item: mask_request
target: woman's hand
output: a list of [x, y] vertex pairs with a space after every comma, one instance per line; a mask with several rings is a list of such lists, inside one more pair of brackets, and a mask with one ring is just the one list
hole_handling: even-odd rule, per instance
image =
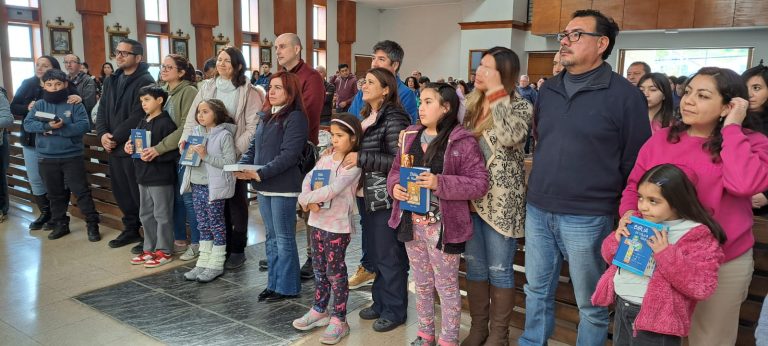
[[157, 157], [159, 156], [159, 154], [155, 148], [156, 147], [151, 147], [143, 150], [142, 151], [141, 156], [141, 160], [147, 162], [151, 161]]
[[406, 189], [402, 186], [400, 184], [396, 184], [393, 189], [393, 195], [392, 197], [396, 200], [401, 201], [405, 201], [408, 199], [408, 195]]
[[133, 145], [131, 141], [126, 141], [125, 145], [124, 146], [124, 150], [126, 154], [132, 155], [134, 150]]
[[199, 154], [201, 159], [205, 159], [207, 153], [205, 145], [201, 144], [197, 144], [199, 145], [194, 145], [190, 146], [190, 150]]
[[741, 125], [745, 118], [746, 118], [749, 102], [744, 99], [739, 97], [735, 97], [729, 102], [730, 110], [724, 119], [723, 127], [732, 124], [736, 124]]
[[184, 148], [186, 145], [186, 140], [181, 140], [178, 146], [178, 149], [180, 154], [183, 154]]
[[347, 154], [342, 163], [343, 168], [348, 169], [350, 169], [356, 167], [358, 162], [358, 153], [356, 152], [351, 152]]
[[257, 172], [252, 170], [244, 170], [246, 171], [234, 172], [234, 176], [238, 179], [245, 180], [255, 180], [260, 183], [260, 178]]
[[753, 209], [758, 209], [766, 205], [768, 205], [768, 199], [763, 193], [759, 193], [751, 197], [752, 205]]
[[78, 104], [82, 102], [82, 98], [80, 96], [76, 95], [69, 95], [67, 99], [67, 103], [70, 104]]
[[320, 208], [319, 204], [315, 203], [309, 203], [307, 207], [310, 212], [319, 212], [321, 208]]
[[667, 248], [669, 245], [666, 231], [660, 231], [653, 229], [654, 233], [654, 237], [649, 237], [648, 241], [648, 245], [649, 245], [655, 254]]
[[416, 184], [420, 187], [427, 188], [431, 190], [438, 190], [438, 176], [429, 172], [422, 172], [416, 179]]
[[631, 235], [626, 226], [631, 223], [630, 217], [636, 212], [633, 210], [627, 210], [619, 221], [618, 226], [615, 232], [616, 241], [620, 242], [622, 236], [627, 237]]

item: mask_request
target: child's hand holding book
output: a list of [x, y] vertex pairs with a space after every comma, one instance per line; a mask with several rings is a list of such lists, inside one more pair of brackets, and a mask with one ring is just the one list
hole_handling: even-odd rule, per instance
[[49, 126], [53, 129], [58, 129], [64, 126], [64, 123], [61, 118], [57, 120], [53, 120], [48, 122]]
[[201, 159], [205, 159], [207, 152], [205, 147], [206, 146], [201, 144], [199, 145], [191, 145], [189, 149], [195, 152], [198, 153]]
[[131, 141], [126, 141], [125, 145], [124, 146], [124, 152], [129, 155], [132, 155], [134, 151], [133, 145]]
[[669, 245], [668, 239], [666, 231], [660, 231], [656, 229], [653, 229], [654, 233], [654, 237], [649, 237], [647, 242], [650, 247], [654, 253], [658, 253], [666, 249]]
[[408, 200], [409, 196], [406, 189], [402, 186], [400, 184], [396, 184], [393, 189], [393, 195], [392, 197], [396, 200], [400, 201], [404, 201]]

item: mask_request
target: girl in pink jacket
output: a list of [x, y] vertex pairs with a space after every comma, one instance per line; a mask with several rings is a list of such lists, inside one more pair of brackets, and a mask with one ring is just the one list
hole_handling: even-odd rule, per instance
[[[720, 244], [725, 241], [725, 233], [699, 202], [695, 187], [681, 169], [671, 164], [662, 164], [652, 168], [644, 174], [637, 185], [638, 197], [638, 210], [643, 219], [664, 225], [666, 230], [654, 231], [655, 235], [648, 239], [647, 244], [652, 250], [656, 266], [650, 277], [638, 275], [611, 265], [599, 281], [592, 299], [593, 305], [606, 306], [616, 302], [613, 339], [614, 345], [680, 345], [690, 329], [691, 318], [696, 303], [709, 297], [716, 290], [718, 279], [718, 270], [724, 256]], [[631, 235], [622, 223], [614, 234], [609, 235], [603, 242], [601, 251], [605, 260], [610, 264], [616, 253], [622, 238]], [[691, 178], [695, 180], [695, 173], [690, 173]]]

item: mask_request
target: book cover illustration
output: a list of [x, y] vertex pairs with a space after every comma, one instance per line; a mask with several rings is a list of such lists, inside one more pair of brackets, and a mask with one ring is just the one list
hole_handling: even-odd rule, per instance
[[[321, 188], [330, 184], [331, 173], [330, 169], [318, 169], [313, 171], [310, 181], [310, 186], [313, 191]], [[318, 203], [321, 208], [326, 209], [330, 208], [332, 202], [329, 201], [325, 202]]]
[[191, 166], [199, 166], [201, 162], [201, 158], [199, 154], [193, 151], [189, 150], [190, 146], [194, 145], [205, 144], [206, 140], [204, 136], [189, 136], [184, 146], [180, 161], [179, 163], [182, 165]]
[[134, 150], [133, 154], [130, 156], [133, 158], [141, 158], [141, 155], [144, 149], [151, 147], [151, 132], [144, 129], [131, 129], [131, 134], [130, 139], [133, 144]]
[[418, 175], [424, 172], [429, 172], [429, 169], [424, 167], [400, 167], [400, 185], [404, 187], [408, 195], [408, 199], [400, 203], [401, 210], [407, 210], [419, 214], [425, 214], [429, 211], [431, 192], [428, 188], [419, 187], [416, 183]]
[[638, 217], [632, 216], [631, 223], [626, 226], [630, 233], [629, 237], [622, 237], [612, 263], [620, 268], [641, 276], [651, 276], [655, 268], [655, 262], [652, 249], [648, 244], [648, 239], [654, 235], [654, 228], [658, 231], [666, 231], [665, 226], [642, 219]]

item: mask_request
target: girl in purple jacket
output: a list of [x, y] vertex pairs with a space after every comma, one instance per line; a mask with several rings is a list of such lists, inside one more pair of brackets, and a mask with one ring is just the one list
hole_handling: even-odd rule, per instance
[[[421, 103], [419, 109], [420, 124], [411, 126], [402, 134], [401, 147], [394, 161], [387, 180], [388, 193], [395, 199], [389, 225], [397, 230], [399, 240], [405, 243], [416, 287], [418, 322], [417, 338], [410, 345], [458, 345], [461, 310], [461, 298], [458, 285], [459, 260], [466, 241], [471, 238], [473, 230], [469, 212], [469, 201], [483, 196], [488, 190], [488, 175], [480, 148], [472, 134], [459, 125], [458, 117], [459, 101], [455, 89], [447, 84], [428, 84], [420, 94]], [[399, 184], [401, 161], [404, 154], [416, 166], [428, 167], [430, 171], [419, 174], [416, 185], [432, 190], [429, 211], [424, 215], [400, 210], [400, 202], [409, 199], [405, 188]], [[434, 320], [434, 293], [435, 288], [440, 296], [442, 317], [441, 331], [436, 343]]]
[[[721, 244], [725, 242], [726, 236], [722, 228], [709, 214], [699, 201], [695, 187], [689, 178], [697, 180], [694, 172], [687, 174], [673, 164], [662, 164], [649, 169], [638, 182], [638, 209], [643, 219], [664, 225], [667, 230], [653, 231], [655, 235], [647, 239], [647, 244], [639, 244], [651, 248], [656, 265], [650, 277], [638, 275], [611, 265], [601, 278], [592, 297], [592, 303], [597, 306], [607, 306], [616, 302], [613, 337], [613, 345], [682, 345], [682, 338], [688, 335], [694, 309], [698, 301], [704, 300], [714, 293], [718, 283], [718, 270], [724, 258]], [[603, 242], [601, 252], [607, 263], [611, 264], [623, 237], [628, 237], [630, 233], [622, 221], [614, 234], [610, 234]]]

